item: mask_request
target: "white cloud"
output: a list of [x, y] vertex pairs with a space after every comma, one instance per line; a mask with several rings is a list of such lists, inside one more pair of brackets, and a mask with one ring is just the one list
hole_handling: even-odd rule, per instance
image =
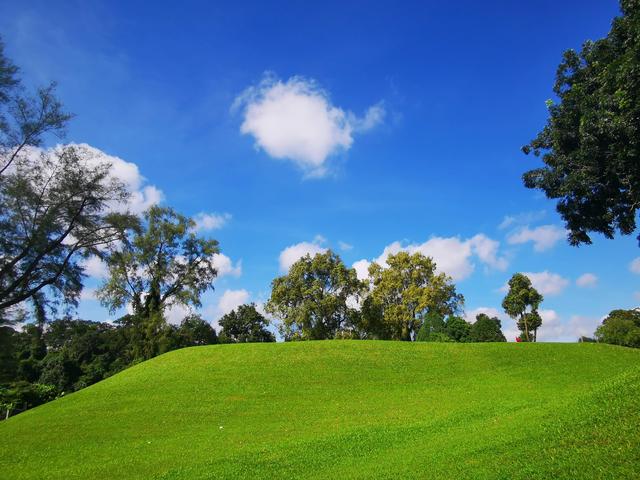
[[[90, 165], [97, 165], [107, 163], [111, 164], [111, 170], [113, 177], [123, 182], [127, 189], [131, 195], [127, 204], [123, 206], [113, 206], [118, 210], [126, 206], [132, 213], [139, 214], [143, 212], [153, 205], [160, 203], [164, 198], [163, 192], [153, 185], [147, 185], [146, 180], [141, 174], [138, 167], [135, 163], [129, 162], [115, 156], [109, 155], [98, 149], [87, 144], [69, 144], [69, 146], [74, 147], [82, 159]], [[57, 146], [56, 149], [64, 148], [61, 146]]]
[[542, 220], [546, 215], [546, 211], [542, 210], [541, 211], [525, 212], [513, 215], [509, 215], [505, 216], [503, 220], [498, 227], [500, 230], [505, 229], [513, 226], [526, 225]]
[[327, 249], [318, 244], [323, 240], [321, 236], [316, 238], [313, 243], [307, 242], [303, 242], [289, 246], [282, 251], [279, 256], [279, 260], [280, 270], [283, 272], [287, 272], [292, 265], [301, 258], [308, 254], [312, 257], [319, 253], [325, 253]]
[[193, 219], [196, 223], [195, 230], [198, 231], [209, 231], [219, 229], [223, 227], [232, 217], [229, 213], [220, 214], [214, 213], [207, 213], [201, 212], [194, 216]]
[[509, 244], [521, 244], [529, 242], [533, 242], [535, 252], [541, 252], [550, 249], [560, 240], [566, 237], [566, 233], [564, 229], [553, 225], [544, 225], [533, 229], [527, 227], [523, 227], [509, 236], [507, 240]]
[[332, 155], [341, 151], [347, 151], [353, 144], [353, 133], [369, 130], [383, 121], [385, 110], [381, 104], [370, 107], [363, 118], [358, 118], [352, 113], [332, 104], [327, 93], [319, 87], [315, 81], [295, 76], [284, 82], [271, 75], [266, 75], [258, 86], [248, 88], [235, 100], [233, 109], [242, 108], [244, 117], [240, 133], [253, 135], [256, 147], [262, 149], [273, 158], [290, 160], [303, 170], [308, 177], [323, 177], [328, 171], [326, 160]]
[[84, 273], [90, 277], [98, 279], [104, 279], [108, 277], [109, 271], [106, 263], [102, 261], [99, 257], [95, 256], [90, 257], [79, 262], [84, 270]]
[[[411, 244], [404, 246], [398, 241], [386, 246], [380, 256], [373, 261], [386, 267], [386, 260], [390, 254], [396, 254], [401, 251], [406, 251], [412, 254], [418, 252], [433, 258], [436, 263], [439, 272], [444, 272], [449, 275], [455, 280], [462, 280], [470, 276], [475, 269], [474, 256], [486, 266], [498, 270], [504, 270], [508, 265], [507, 259], [498, 256], [499, 243], [483, 234], [478, 234], [471, 238], [463, 240], [458, 237], [434, 237], [421, 244]], [[354, 263], [354, 269], [358, 265], [357, 269], [359, 276], [364, 274], [365, 260]]]
[[234, 265], [231, 259], [227, 256], [223, 254], [213, 254], [213, 264], [216, 269], [218, 273], [217, 277], [220, 278], [226, 276], [239, 277], [242, 273], [242, 264], [241, 259]]
[[640, 274], [640, 257], [636, 257], [629, 265], [629, 268], [631, 272], [636, 274]]
[[540, 341], [565, 342], [573, 342], [577, 341], [579, 337], [584, 336], [592, 337], [597, 327], [601, 321], [598, 319], [575, 315], [571, 316], [568, 322], [562, 320], [558, 313], [553, 310], [540, 310], [540, 314], [542, 318], [542, 325], [538, 331], [537, 340]]
[[341, 251], [349, 251], [353, 249], [353, 245], [350, 244], [339, 240], [338, 245]]
[[180, 325], [183, 319], [192, 313], [192, 310], [188, 307], [178, 304], [176, 304], [171, 306], [165, 310], [164, 315], [168, 323], [175, 325]]
[[551, 296], [560, 294], [569, 284], [569, 281], [565, 278], [558, 274], [549, 272], [545, 270], [545, 271], [536, 273], [530, 272], [523, 272], [531, 281], [534, 288], [540, 293], [545, 296]]
[[365, 280], [369, 277], [368, 269], [371, 263], [365, 259], [361, 259], [363, 260], [356, 261], [352, 266], [356, 271], [357, 278], [361, 280]]
[[583, 288], [595, 287], [599, 278], [595, 274], [589, 273], [585, 273], [579, 277], [576, 281], [576, 285]]
[[224, 291], [217, 304], [217, 316], [220, 317], [230, 312], [239, 306], [248, 302], [250, 295], [248, 291], [244, 289], [232, 290], [229, 289]]

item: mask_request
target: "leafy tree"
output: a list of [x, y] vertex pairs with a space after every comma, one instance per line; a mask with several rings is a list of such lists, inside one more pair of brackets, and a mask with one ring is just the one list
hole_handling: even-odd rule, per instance
[[471, 325], [462, 318], [460, 317], [451, 315], [447, 319], [445, 328], [445, 332], [453, 341], [458, 342], [465, 342], [469, 341], [469, 337], [470, 333]]
[[421, 341], [423, 342], [430, 341], [433, 334], [446, 334], [446, 325], [444, 317], [440, 314], [431, 312], [424, 315], [422, 319], [422, 324], [416, 336], [416, 341]]
[[640, 2], [636, 0], [621, 0], [622, 16], [614, 19], [611, 30], [605, 39], [584, 42], [581, 52], [570, 50], [564, 52], [563, 60], [557, 71], [554, 91], [560, 103], [549, 102], [549, 118], [546, 126], [531, 143], [523, 148], [525, 153], [533, 152], [537, 156], [541, 155], [545, 166], [525, 173], [523, 179], [526, 187], [540, 189], [551, 199], [558, 199], [557, 209], [566, 223], [571, 245], [591, 244], [590, 232], [598, 232], [611, 239], [617, 231], [623, 235], [631, 234], [636, 228], [637, 213], [640, 206], [640, 82]]
[[595, 335], [596, 339], [600, 342], [631, 347], [640, 348], [640, 308], [633, 310], [614, 310], [604, 319], [602, 324], [596, 330]]
[[316, 254], [313, 258], [308, 254], [293, 264], [287, 274], [273, 280], [271, 296], [264, 309], [281, 321], [280, 330], [286, 340], [309, 339], [323, 339], [334, 338], [341, 329], [352, 327], [356, 312], [349, 304], [349, 300], [357, 298], [362, 293], [363, 285], [357, 278], [355, 270], [347, 268], [338, 255], [330, 251]]
[[447, 334], [443, 332], [435, 332], [430, 335], [428, 340], [426, 340], [430, 342], [441, 343], [451, 343], [455, 341]]
[[506, 339], [501, 330], [501, 321], [496, 317], [490, 317], [483, 313], [481, 313], [476, 316], [476, 321], [471, 326], [469, 334], [469, 342], [506, 342]]
[[543, 296], [533, 287], [529, 278], [521, 273], [515, 273], [508, 282], [509, 290], [502, 303], [502, 307], [508, 315], [518, 321], [518, 326], [522, 333], [521, 339], [528, 342], [535, 341], [535, 333], [541, 324], [541, 320], [537, 312], [538, 307], [543, 300]]
[[436, 265], [432, 259], [419, 253], [411, 254], [403, 252], [387, 257], [388, 268], [384, 268], [376, 263], [370, 264], [369, 271], [372, 287], [370, 302], [379, 309], [382, 321], [386, 331], [387, 338], [409, 341], [413, 339], [421, 325], [421, 319], [424, 314], [431, 313], [442, 315], [452, 314], [460, 310], [464, 300], [463, 296], [457, 293], [450, 277], [443, 273], [436, 274]]
[[220, 335], [220, 343], [275, 342], [275, 336], [265, 328], [269, 325], [269, 321], [255, 308], [255, 303], [240, 305], [240, 306], [222, 317], [218, 322], [222, 329]]
[[166, 308], [175, 305], [199, 307], [201, 295], [210, 288], [217, 273], [214, 264], [214, 255], [219, 252], [217, 240], [199, 238], [193, 231], [196, 222], [168, 208], [153, 206], [144, 214], [144, 223], [116, 248], [112, 248], [105, 257], [109, 272], [109, 277], [98, 290], [97, 295], [103, 305], [113, 312], [127, 305], [131, 306], [134, 314], [123, 317], [121, 324], [127, 327], [132, 345], [132, 353], [135, 358], [150, 358], [166, 350], [160, 346], [167, 343], [171, 335], [163, 315]]
[[218, 343], [218, 338], [215, 329], [199, 315], [195, 314], [192, 314], [183, 319], [176, 333], [179, 339], [179, 346], [184, 347], [215, 344]]
[[131, 224], [131, 217], [125, 214], [116, 214], [109, 207], [124, 200], [127, 195], [126, 187], [111, 175], [109, 163], [96, 164], [86, 161], [80, 147], [68, 146], [46, 151], [38, 149], [47, 134], [62, 135], [71, 116], [63, 111], [61, 104], [55, 97], [54, 85], [40, 90], [34, 98], [24, 96], [17, 74], [18, 70], [5, 56], [0, 42], [0, 206], [0, 323], [10, 323], [17, 307], [25, 301], [32, 301], [36, 310], [62, 302], [75, 306], [82, 284], [82, 269], [78, 261], [83, 257], [99, 253], [101, 247], [121, 238], [122, 230]]
[[[531, 341], [536, 342], [537, 340], [537, 332], [538, 328], [542, 325], [542, 319], [538, 311], [536, 310], [529, 312], [525, 313], [518, 321], [517, 325], [520, 331], [524, 332], [528, 329], [530, 336]], [[522, 339], [526, 340], [526, 336]]]

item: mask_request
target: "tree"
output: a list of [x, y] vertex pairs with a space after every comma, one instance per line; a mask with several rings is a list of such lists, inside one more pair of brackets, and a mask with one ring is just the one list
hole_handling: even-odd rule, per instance
[[518, 320], [518, 326], [522, 333], [521, 339], [528, 342], [535, 341], [535, 335], [534, 333], [541, 324], [541, 320], [537, 312], [538, 307], [543, 300], [543, 296], [536, 291], [528, 277], [520, 273], [515, 273], [508, 282], [509, 290], [502, 303], [502, 307], [510, 317]]
[[421, 325], [421, 317], [428, 313], [443, 315], [454, 314], [460, 310], [464, 301], [463, 295], [457, 293], [450, 277], [443, 273], [436, 273], [436, 265], [432, 259], [419, 253], [410, 254], [406, 252], [400, 252], [395, 255], [389, 255], [386, 262], [389, 267], [385, 268], [373, 262], [368, 269], [372, 285], [370, 296], [370, 302], [379, 309], [382, 321], [386, 331], [387, 338], [409, 341], [413, 339]]
[[614, 310], [604, 319], [602, 324], [596, 329], [595, 336], [599, 342], [630, 347], [640, 348], [640, 309], [632, 310]]
[[218, 322], [222, 329], [220, 335], [220, 343], [240, 343], [263, 342], [276, 342], [275, 336], [265, 328], [269, 325], [269, 321], [261, 313], [257, 311], [255, 303], [241, 305], [223, 316]]
[[614, 19], [611, 30], [607, 37], [594, 42], [586, 41], [579, 53], [573, 50], [564, 51], [563, 60], [557, 71], [554, 91], [560, 103], [549, 102], [549, 118], [546, 126], [530, 144], [522, 148], [524, 152], [542, 156], [545, 166], [525, 173], [523, 179], [526, 187], [540, 189], [551, 199], [558, 199], [557, 209], [566, 223], [571, 245], [591, 244], [590, 232], [600, 233], [612, 239], [617, 231], [624, 236], [635, 232], [637, 215], [640, 204], [640, 4], [637, 0], [621, 0], [622, 16]]
[[506, 339], [501, 330], [501, 321], [496, 317], [490, 317], [483, 313], [481, 313], [476, 316], [476, 321], [471, 326], [469, 334], [469, 342], [506, 342]]
[[144, 215], [144, 223], [116, 247], [111, 248], [105, 258], [110, 276], [97, 291], [98, 299], [112, 312], [130, 304], [133, 314], [123, 318], [123, 325], [129, 327], [135, 358], [149, 358], [161, 352], [159, 339], [167, 335], [167, 326], [163, 314], [168, 307], [175, 305], [201, 307], [200, 297], [207, 289], [213, 289], [213, 281], [217, 274], [214, 264], [214, 255], [219, 252], [217, 240], [199, 238], [193, 231], [196, 222], [168, 208], [153, 206]]
[[80, 149], [72, 145], [44, 151], [38, 148], [47, 134], [62, 135], [71, 116], [63, 111], [60, 102], [55, 98], [54, 85], [39, 90], [35, 98], [24, 97], [17, 74], [18, 70], [4, 55], [3, 47], [0, 41], [0, 322], [9, 323], [16, 308], [30, 300], [36, 310], [62, 303], [74, 306], [82, 286], [82, 269], [78, 261], [84, 257], [100, 253], [100, 248], [121, 238], [123, 229], [131, 225], [131, 215], [114, 213], [109, 207], [125, 200], [128, 194], [124, 185], [111, 175], [109, 163], [87, 162]]
[[349, 305], [349, 301], [358, 298], [363, 289], [363, 284], [357, 278], [355, 270], [347, 268], [338, 255], [330, 251], [313, 256], [306, 255], [292, 265], [288, 273], [273, 280], [271, 296], [264, 309], [281, 321], [280, 330], [286, 340], [308, 339], [312, 340], [334, 338], [342, 328], [352, 328], [356, 310]]
[[444, 317], [438, 313], [431, 312], [422, 316], [422, 324], [416, 335], [416, 341], [423, 341], [421, 342], [431, 341], [431, 337], [435, 334], [446, 334], [446, 323]]
[[451, 315], [447, 319], [445, 328], [445, 332], [453, 341], [458, 342], [465, 342], [469, 341], [469, 337], [471, 325], [462, 318], [460, 317]]
[[218, 338], [215, 329], [199, 315], [195, 314], [191, 314], [182, 320], [180, 326], [177, 330], [176, 334], [179, 338], [178, 342], [180, 347], [184, 347], [206, 345], [214, 344], [218, 343]]

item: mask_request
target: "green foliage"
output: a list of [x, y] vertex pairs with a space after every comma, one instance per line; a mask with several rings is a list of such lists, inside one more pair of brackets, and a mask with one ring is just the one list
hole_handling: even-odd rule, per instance
[[112, 176], [109, 162], [92, 162], [86, 155], [82, 146], [68, 145], [45, 151], [38, 150], [47, 134], [61, 135], [71, 117], [56, 98], [53, 85], [39, 90], [34, 98], [24, 97], [17, 74], [18, 70], [5, 56], [0, 43], [0, 206], [0, 323], [9, 323], [24, 312], [21, 306], [25, 301], [33, 301], [35, 309], [54, 308], [59, 304], [75, 305], [81, 290], [83, 273], [80, 262], [84, 257], [100, 253], [99, 248], [122, 238], [123, 232], [133, 221], [132, 216], [112, 212], [112, 206], [124, 200], [128, 194], [123, 183]]
[[640, 348], [640, 310], [636, 309], [634, 310], [614, 310], [604, 319], [602, 324], [597, 329], [595, 333], [596, 338], [599, 342], [636, 348]]
[[221, 328], [220, 339], [221, 343], [239, 343], [262, 342], [276, 342], [275, 336], [265, 328], [269, 325], [269, 322], [262, 314], [257, 311], [254, 303], [249, 304], [241, 305], [236, 309], [225, 315], [218, 322]]
[[446, 334], [446, 324], [443, 316], [437, 313], [434, 312], [425, 314], [422, 318], [422, 324], [414, 340], [423, 342], [430, 341], [431, 336], [436, 333], [441, 334]]
[[409, 341], [413, 339], [421, 325], [421, 319], [427, 312], [442, 315], [452, 314], [460, 310], [464, 300], [463, 296], [457, 293], [451, 278], [442, 273], [436, 274], [436, 265], [432, 259], [419, 253], [410, 254], [406, 252], [400, 252], [395, 255], [389, 255], [386, 261], [389, 267], [385, 268], [375, 263], [370, 265], [369, 270], [372, 287], [366, 311], [376, 311], [383, 330], [383, 338]]
[[168, 480], [312, 478], [317, 479], [470, 479], [565, 480], [580, 478], [635, 479], [640, 465], [637, 454], [640, 441], [640, 350], [597, 344], [519, 344], [421, 343], [341, 340], [333, 341], [222, 345], [179, 350], [131, 368], [77, 394], [72, 394], [0, 423], [0, 471], [5, 479], [161, 479]]
[[333, 339], [341, 329], [352, 328], [357, 314], [354, 308], [349, 306], [348, 300], [359, 297], [363, 290], [363, 284], [357, 278], [355, 270], [346, 267], [338, 255], [330, 251], [316, 254], [313, 258], [308, 254], [292, 265], [288, 273], [273, 280], [271, 296], [265, 307], [266, 311], [281, 321], [280, 327], [281, 333], [286, 340]]
[[501, 330], [501, 321], [495, 317], [490, 317], [483, 313], [481, 313], [476, 316], [476, 321], [471, 326], [469, 334], [469, 342], [506, 342], [506, 339]]
[[522, 332], [521, 339], [524, 341], [535, 341], [536, 332], [542, 322], [540, 317], [537, 311], [541, 302], [543, 301], [543, 296], [538, 293], [527, 276], [516, 272], [508, 282], [509, 290], [502, 303], [502, 307], [511, 318], [517, 319], [519, 328]]
[[465, 342], [469, 341], [469, 337], [470, 333], [471, 325], [462, 318], [455, 316], [449, 316], [446, 321], [445, 330], [446, 335], [456, 342]]
[[122, 324], [126, 326], [133, 358], [147, 359], [173, 349], [170, 337], [172, 333], [163, 316], [165, 309], [173, 305], [192, 306], [199, 307], [201, 295], [210, 288], [217, 273], [214, 264], [214, 255], [219, 252], [217, 240], [198, 237], [194, 232], [195, 222], [169, 208], [153, 206], [144, 215], [144, 224], [137, 229], [117, 248], [112, 248], [105, 258], [109, 269], [109, 277], [98, 290], [97, 295], [103, 305], [114, 311], [130, 303], [133, 309], [133, 314], [122, 319]]
[[591, 243], [590, 232], [598, 232], [611, 239], [617, 231], [625, 236], [634, 232], [640, 199], [640, 95], [640, 4], [637, 0], [621, 0], [623, 15], [615, 19], [607, 37], [594, 42], [588, 41], [583, 44], [581, 51], [567, 50], [557, 71], [554, 91], [560, 101], [549, 107], [549, 118], [546, 126], [531, 143], [522, 149], [527, 153], [533, 151], [536, 156], [541, 155], [545, 166], [525, 173], [524, 184], [529, 188], [541, 189], [550, 199], [558, 199], [557, 209], [567, 224], [570, 244]]
[[215, 344], [218, 343], [218, 338], [215, 329], [199, 315], [195, 314], [192, 314], [183, 319], [176, 333], [179, 339], [178, 342], [180, 347], [184, 347]]

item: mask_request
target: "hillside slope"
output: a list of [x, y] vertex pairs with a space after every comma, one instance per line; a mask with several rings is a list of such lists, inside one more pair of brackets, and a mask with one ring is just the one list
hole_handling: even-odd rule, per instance
[[223, 345], [177, 350], [136, 366], [98, 384], [0, 423], [0, 479], [109, 479], [310, 478], [507, 478], [638, 478], [640, 458], [640, 351], [596, 344], [429, 344], [393, 342], [326, 341], [279, 344]]

